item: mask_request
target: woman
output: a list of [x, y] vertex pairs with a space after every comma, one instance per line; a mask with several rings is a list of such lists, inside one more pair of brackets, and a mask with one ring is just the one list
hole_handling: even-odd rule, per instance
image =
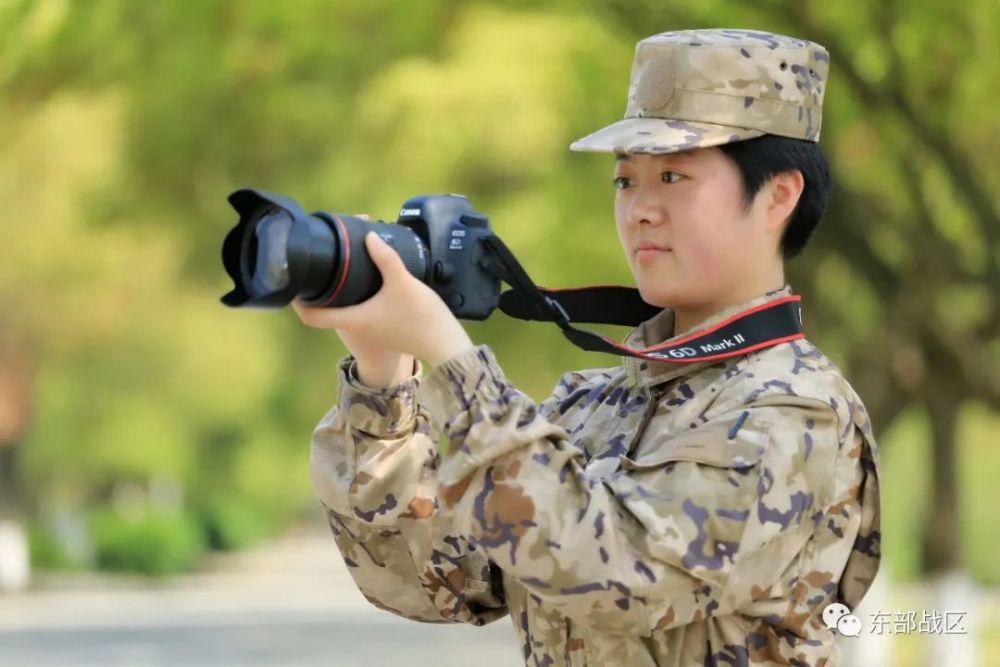
[[[384, 279], [381, 291], [363, 304], [337, 309], [294, 307], [305, 324], [337, 330], [352, 354], [340, 361], [340, 397], [313, 433], [312, 479], [340, 548], [359, 588], [375, 605], [418, 621], [484, 624], [510, 612], [528, 665], [837, 664], [836, 617], [822, 612], [833, 602], [855, 607], [871, 584], [880, 560], [878, 456], [863, 404], [839, 371], [814, 345], [798, 337], [747, 352], [681, 364], [624, 356], [618, 366], [567, 373], [540, 405], [508, 383], [489, 346], [474, 344], [437, 294], [407, 272], [393, 251], [372, 233], [365, 242]], [[824, 211], [830, 176], [818, 144], [828, 56], [820, 45], [774, 34], [731, 30], [699, 30], [657, 34], [637, 44], [625, 119], [576, 142], [570, 148], [614, 153], [615, 219], [620, 240], [643, 300], [664, 310], [635, 329], [625, 343], [635, 349], [696, 337], [746, 313], [794, 297], [784, 278], [784, 261], [802, 250]], [[446, 452], [438, 454], [438, 435], [447, 439]]]

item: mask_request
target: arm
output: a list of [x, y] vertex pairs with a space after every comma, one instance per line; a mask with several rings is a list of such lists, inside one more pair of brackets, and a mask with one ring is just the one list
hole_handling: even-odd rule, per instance
[[[662, 440], [634, 460], [622, 458], [620, 471], [600, 482], [585, 476], [583, 456], [560, 427], [543, 419], [548, 407], [540, 407], [506, 381], [489, 347], [480, 346], [435, 368], [425, 382], [433, 421], [449, 439], [449, 449], [439, 467], [440, 499], [453, 508], [456, 530], [482, 549], [509, 576], [577, 622], [645, 634], [698, 621], [708, 616], [733, 613], [741, 603], [759, 598], [793, 564], [835, 495], [833, 470], [838, 449], [838, 418], [828, 404], [784, 396], [785, 406], [763, 399], [681, 434], [649, 435]], [[560, 401], [566, 393], [558, 390], [549, 400]]]
[[401, 616], [428, 622], [464, 622], [481, 625], [507, 614], [501, 589], [484, 553], [450, 531], [450, 522], [437, 501], [436, 469], [438, 462], [436, 440], [425, 411], [419, 407], [415, 395], [423, 371], [418, 361], [412, 377], [395, 386], [380, 390], [366, 387], [353, 375], [354, 359], [348, 355], [338, 363], [340, 385], [337, 404], [325, 415], [313, 433], [310, 468], [312, 480], [343, 558], [360, 590], [373, 604]]

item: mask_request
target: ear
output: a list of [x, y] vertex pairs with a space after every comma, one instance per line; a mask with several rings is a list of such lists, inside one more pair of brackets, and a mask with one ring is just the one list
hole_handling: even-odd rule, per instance
[[804, 188], [804, 179], [800, 170], [793, 170], [776, 173], [768, 183], [766, 204], [767, 228], [774, 231], [781, 231], [795, 209]]

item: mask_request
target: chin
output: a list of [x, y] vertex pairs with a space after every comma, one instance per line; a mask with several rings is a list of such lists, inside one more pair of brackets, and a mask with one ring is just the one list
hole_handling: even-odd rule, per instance
[[694, 286], [689, 283], [642, 281], [637, 284], [641, 297], [646, 303], [660, 308], [683, 309], [701, 309], [708, 303], [712, 303], [715, 298], [711, 289], [706, 289], [707, 285]]
[[673, 289], [665, 288], [661, 285], [646, 285], [639, 283], [638, 288], [643, 301], [651, 305], [662, 308], [675, 308], [679, 305], [683, 304], [685, 300], [679, 291]]

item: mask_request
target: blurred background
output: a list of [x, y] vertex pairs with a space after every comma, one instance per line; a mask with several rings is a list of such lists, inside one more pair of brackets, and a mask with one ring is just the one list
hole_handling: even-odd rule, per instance
[[[807, 333], [845, 372], [867, 404], [882, 447], [884, 568], [867, 603], [884, 612], [964, 610], [966, 634], [952, 635], [901, 625], [852, 658], [854, 664], [1000, 664], [1000, 540], [995, 513], [1000, 497], [1000, 133], [996, 112], [1000, 97], [1000, 5], [995, 0], [882, 2], [801, 0], [654, 2], [614, 0], [362, 2], [0, 0], [0, 196], [7, 206], [0, 228], [0, 655], [15, 664], [109, 664], [117, 636], [63, 635], [79, 652], [53, 654], [60, 633], [79, 625], [80, 615], [51, 628], [52, 606], [114, 591], [129, 598], [100, 598], [120, 614], [163, 614], [163, 595], [208, 588], [207, 572], [228, 582], [267, 581], [266, 601], [312, 590], [317, 605], [295, 610], [319, 640], [335, 636], [338, 616], [323, 605], [358, 595], [335, 570], [342, 564], [317, 508], [307, 474], [310, 432], [336, 398], [336, 360], [346, 353], [334, 333], [308, 329], [290, 311], [227, 310], [218, 299], [230, 286], [220, 262], [221, 239], [236, 221], [225, 195], [245, 185], [289, 194], [305, 207], [393, 220], [400, 203], [415, 193], [460, 192], [484, 213], [540, 286], [632, 282], [614, 230], [610, 157], [568, 152], [569, 142], [622, 116], [635, 41], [662, 30], [704, 27], [754, 28], [807, 38], [824, 44], [833, 55], [821, 142], [837, 179], [827, 216], [804, 255], [789, 265], [789, 282], [802, 294]], [[615, 364], [615, 357], [579, 351], [553, 326], [511, 320], [499, 315], [466, 325], [474, 341], [492, 346], [513, 383], [541, 401], [564, 370]], [[444, 637], [475, 647], [496, 639], [507, 665], [519, 661], [507, 620], [488, 630], [392, 627], [398, 641], [420, 634], [432, 659]], [[212, 649], [191, 648], [190, 664], [251, 664], [238, 647], [254, 633]], [[123, 665], [166, 660], [153, 641], [136, 640]], [[322, 664], [367, 664], [384, 654], [358, 653]], [[315, 593], [324, 576], [344, 584], [334, 595]], [[424, 664], [416, 648], [400, 664]], [[372, 613], [360, 600], [353, 614]]]

